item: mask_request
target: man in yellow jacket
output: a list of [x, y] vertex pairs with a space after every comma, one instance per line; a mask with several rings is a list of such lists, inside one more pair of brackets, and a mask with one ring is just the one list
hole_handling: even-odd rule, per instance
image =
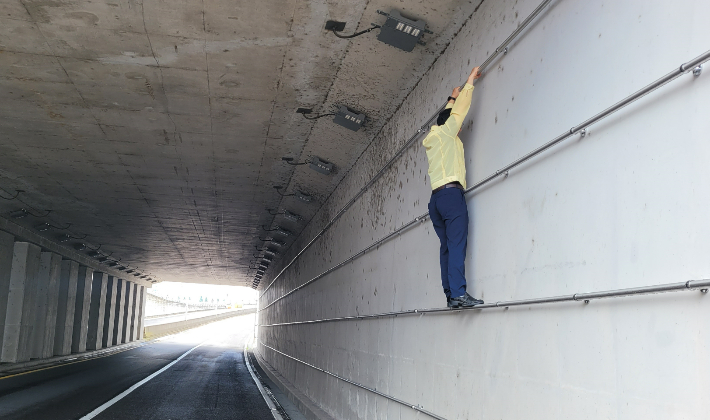
[[442, 284], [449, 308], [468, 307], [485, 303], [472, 297], [466, 291], [465, 264], [468, 230], [468, 212], [464, 194], [466, 187], [466, 172], [463, 145], [458, 135], [470, 107], [474, 80], [481, 76], [479, 68], [475, 66], [462, 90], [456, 86], [445, 108], [438, 116], [437, 123], [423, 141], [429, 165], [428, 171], [433, 192], [428, 206], [431, 219], [440, 242], [440, 261]]

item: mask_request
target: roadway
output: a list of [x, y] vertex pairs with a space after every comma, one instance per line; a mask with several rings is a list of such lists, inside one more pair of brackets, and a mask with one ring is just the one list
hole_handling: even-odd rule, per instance
[[4, 420], [29, 419], [37, 420], [90, 419], [87, 415], [138, 383], [174, 362], [170, 367], [92, 417], [98, 420], [123, 419], [154, 419], [158, 420], [179, 419], [252, 419], [265, 420], [273, 417], [244, 363], [243, 353], [244, 344], [253, 337], [254, 313], [227, 319], [164, 338], [124, 352], [101, 358], [0, 378], [0, 418]]

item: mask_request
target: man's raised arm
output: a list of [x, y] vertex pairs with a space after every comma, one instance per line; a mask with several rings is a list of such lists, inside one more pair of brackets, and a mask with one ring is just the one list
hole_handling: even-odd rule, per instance
[[469, 110], [472, 98], [473, 84], [475, 80], [481, 77], [481, 73], [479, 67], [474, 67], [471, 72], [463, 89], [455, 88], [451, 96], [451, 97], [455, 99], [451, 112], [451, 116], [454, 121], [447, 121], [447, 125], [451, 124], [450, 129], [454, 134], [458, 133]]

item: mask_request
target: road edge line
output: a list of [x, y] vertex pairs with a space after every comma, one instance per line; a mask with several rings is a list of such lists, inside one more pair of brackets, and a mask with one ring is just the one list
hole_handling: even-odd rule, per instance
[[256, 376], [251, 365], [248, 355], [248, 343], [245, 343], [243, 356], [248, 370], [251, 376], [258, 388], [269, 409], [275, 420], [283, 420], [283, 418], [279, 412], [275, 405], [269, 396], [266, 392], [260, 380]]

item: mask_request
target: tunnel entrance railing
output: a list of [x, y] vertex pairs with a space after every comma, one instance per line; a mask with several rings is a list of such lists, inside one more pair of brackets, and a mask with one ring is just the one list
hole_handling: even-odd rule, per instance
[[[503, 175], [507, 176], [509, 171], [567, 139], [575, 135], [584, 136], [589, 127], [650, 93], [683, 75], [695, 69], [710, 59], [710, 50], [681, 65], [674, 70], [583, 122], [577, 125], [527, 154], [493, 173], [465, 190], [464, 194], [469, 194]], [[416, 225], [424, 222], [430, 214], [426, 212], [401, 226], [382, 238], [338, 264], [299, 286], [286, 293], [258, 310], [263, 311], [279, 301], [322, 278], [343, 266], [351, 262], [387, 241]]]
[[[379, 179], [393, 163], [399, 159], [406, 150], [410, 148], [419, 137], [436, 119], [439, 113], [445, 108], [446, 104], [443, 104], [407, 141], [373, 177], [341, 208], [318, 234], [302, 248], [290, 262], [285, 266], [281, 270], [272, 280], [258, 298], [262, 298], [265, 294], [283, 273], [301, 257], [305, 251], [309, 249], [325, 232], [329, 230], [338, 219]], [[544, 0], [516, 29], [484, 62], [480, 67], [481, 71], [484, 71], [490, 63], [502, 53], [507, 54], [510, 43], [522, 32], [526, 29], [529, 25], [547, 6], [552, 0]]]

